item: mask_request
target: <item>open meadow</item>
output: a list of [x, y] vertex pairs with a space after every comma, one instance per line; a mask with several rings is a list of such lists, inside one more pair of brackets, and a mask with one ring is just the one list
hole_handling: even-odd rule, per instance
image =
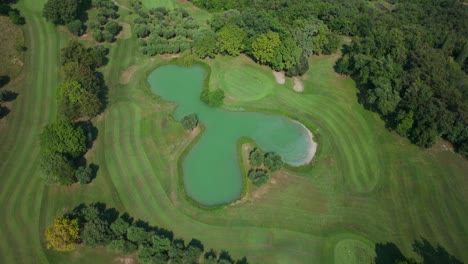
[[[93, 119], [98, 131], [97, 139], [85, 158], [99, 166], [97, 177], [89, 185], [45, 186], [38, 175], [39, 135], [44, 125], [55, 119], [57, 107], [55, 97], [60, 78], [58, 70], [60, 49], [70, 37], [62, 30], [45, 21], [40, 12], [45, 0], [21, 0], [18, 5], [27, 22], [23, 27], [27, 49], [23, 69], [19, 81], [9, 84], [18, 94], [9, 114], [0, 121], [0, 206], [2, 210], [0, 222], [0, 263], [123, 263], [123, 257], [104, 248], [92, 249], [82, 246], [72, 253], [57, 253], [46, 248], [43, 234], [46, 226], [51, 224], [54, 218], [81, 203], [101, 202], [157, 226], [172, 230], [176, 236], [188, 241], [192, 238], [200, 239], [207, 251], [211, 248], [228, 250], [234, 259], [246, 257], [250, 263], [368, 263], [384, 256], [387, 242], [395, 244], [405, 256], [419, 258], [413, 251], [413, 243], [425, 238], [434, 248], [438, 245], [462, 261], [468, 261], [466, 246], [468, 234], [468, 162], [460, 155], [453, 152], [449, 144], [442, 141], [428, 149], [421, 149], [395, 133], [387, 130], [378, 115], [363, 108], [357, 99], [357, 89], [353, 80], [335, 73], [333, 67], [339, 55], [310, 57], [310, 70], [302, 78], [304, 93], [293, 92], [293, 80], [287, 79], [285, 84], [278, 84], [269, 67], [257, 65], [244, 55], [238, 57], [220, 56], [202, 61], [211, 67], [210, 87], [223, 88], [226, 93], [225, 108], [234, 111], [252, 111], [283, 115], [301, 122], [314, 134], [318, 149], [312, 164], [298, 168], [284, 168], [273, 175], [269, 183], [259, 188], [253, 188], [238, 202], [213, 210], [206, 210], [195, 206], [186, 199], [178, 172], [178, 159], [194, 139], [171, 117], [176, 105], [152, 95], [146, 78], [158, 65], [168, 61], [160, 56], [150, 58], [140, 54], [135, 36], [110, 44], [109, 63], [101, 69], [108, 88], [108, 103], [105, 112]], [[188, 7], [200, 23], [207, 20], [210, 14], [178, 1], [158, 1], [144, 0], [146, 6]], [[136, 15], [120, 8], [121, 21], [132, 25]], [[136, 262], [135, 254], [127, 258]]]

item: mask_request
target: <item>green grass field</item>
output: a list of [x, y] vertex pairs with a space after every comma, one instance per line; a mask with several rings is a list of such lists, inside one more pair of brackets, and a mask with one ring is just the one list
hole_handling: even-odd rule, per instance
[[[84, 247], [67, 254], [46, 250], [43, 238], [44, 228], [57, 216], [83, 202], [101, 201], [133, 216], [173, 231], [188, 242], [192, 237], [201, 240], [207, 249], [227, 249], [235, 259], [247, 256], [251, 263], [339, 263], [364, 262], [375, 257], [375, 243], [394, 242], [406, 256], [413, 256], [412, 241], [424, 237], [434, 245], [439, 244], [461, 260], [467, 261], [466, 241], [468, 226], [465, 220], [468, 216], [467, 161], [445, 148], [443, 142], [428, 150], [418, 148], [384, 128], [384, 122], [357, 103], [357, 90], [351, 79], [335, 75], [332, 68], [337, 56], [311, 57], [311, 68], [304, 80], [305, 90], [301, 95], [292, 91], [292, 81], [278, 86], [270, 70], [255, 64], [245, 57], [234, 58], [224, 57], [206, 61], [212, 68], [211, 85], [220, 85], [232, 97], [227, 100], [228, 108], [283, 114], [301, 121], [316, 135], [319, 147], [313, 166], [296, 171], [284, 170], [273, 178], [273, 182], [250, 194], [240, 203], [213, 212], [196, 208], [184, 199], [177, 173], [177, 159], [191, 141], [181, 126], [170, 119], [174, 106], [153, 96], [147, 88], [146, 76], [162, 59], [150, 60], [139, 55], [135, 39], [118, 40], [111, 48], [109, 64], [103, 70], [109, 90], [109, 104], [105, 112], [95, 120], [99, 133], [93, 148], [85, 157], [100, 166], [97, 178], [88, 186], [44, 187], [37, 173], [38, 135], [44, 125], [55, 118], [55, 92], [59, 82], [58, 71], [59, 48], [65, 45], [67, 36], [42, 19], [41, 10], [44, 0], [23, 0], [19, 5], [27, 21], [25, 36], [28, 48], [23, 75], [25, 80], [15, 88], [19, 94], [8, 116], [1, 120], [0, 203], [2, 214], [0, 218], [0, 258], [2, 263], [110, 263], [120, 257], [103, 249], [92, 250]], [[119, 84], [120, 74], [133, 65], [139, 66], [126, 85]], [[234, 76], [258, 81], [266, 86], [239, 83]], [[180, 5], [178, 1], [148, 1], [144, 3]], [[123, 22], [132, 23], [133, 17], [122, 11]]]

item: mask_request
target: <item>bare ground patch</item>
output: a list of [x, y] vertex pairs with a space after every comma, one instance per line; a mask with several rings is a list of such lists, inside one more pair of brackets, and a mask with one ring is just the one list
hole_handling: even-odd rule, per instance
[[132, 65], [126, 70], [122, 72], [120, 76], [119, 81], [122, 84], [128, 84], [131, 79], [131, 78], [133, 75], [138, 69], [139, 68], [138, 65]]
[[304, 86], [301, 80], [297, 77], [293, 77], [294, 84], [293, 89], [295, 92], [299, 92], [300, 93], [304, 91]]
[[283, 85], [285, 82], [285, 75], [284, 71], [279, 72], [272, 70], [272, 72], [274, 76], [277, 83]]

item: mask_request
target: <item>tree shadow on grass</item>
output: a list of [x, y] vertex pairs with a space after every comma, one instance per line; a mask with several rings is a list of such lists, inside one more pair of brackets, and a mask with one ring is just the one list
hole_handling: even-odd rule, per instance
[[419, 264], [460, 264], [464, 263], [454, 256], [449, 254], [446, 249], [439, 245], [435, 247], [426, 239], [421, 237], [421, 241], [417, 240], [413, 241], [413, 248], [414, 252], [418, 254], [422, 258], [422, 262], [418, 262], [414, 259], [405, 257], [400, 250], [395, 244], [389, 242], [384, 244], [382, 243], [377, 243], [375, 246], [376, 255], [375, 260], [375, 264], [394, 264], [398, 263]]

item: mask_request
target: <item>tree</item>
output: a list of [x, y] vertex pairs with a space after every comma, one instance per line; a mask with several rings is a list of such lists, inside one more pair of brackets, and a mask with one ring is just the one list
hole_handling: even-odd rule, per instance
[[231, 24], [224, 27], [218, 32], [219, 38], [219, 50], [233, 56], [238, 56], [244, 49], [244, 40], [247, 35], [242, 29], [235, 25]]
[[86, 223], [83, 230], [81, 237], [82, 237], [83, 242], [89, 246], [94, 247], [106, 245], [112, 240], [113, 236], [111, 231], [110, 231], [108, 223], [100, 218], [95, 219]]
[[67, 82], [75, 81], [79, 83], [83, 88], [92, 93], [98, 95], [100, 91], [101, 82], [94, 71], [89, 67], [81, 64], [77, 62], [68, 62], [62, 67], [62, 71], [64, 74], [64, 81]]
[[74, 176], [74, 168], [71, 162], [62, 154], [54, 152], [50, 152], [48, 153], [43, 153], [40, 158], [39, 165], [41, 176], [44, 180], [46, 184], [50, 185], [51, 184], [68, 185], [73, 184], [76, 180]]
[[9, 16], [12, 23], [16, 25], [21, 25], [25, 24], [25, 18], [21, 16], [19, 10], [15, 9], [11, 9], [8, 13], [8, 17]]
[[302, 49], [298, 46], [294, 40], [290, 38], [283, 41], [280, 47], [276, 49], [276, 51], [272, 59], [272, 65], [273, 69], [278, 70], [288, 69], [291, 68], [298, 63], [302, 53]]
[[271, 31], [267, 33], [257, 36], [254, 40], [252, 44], [252, 54], [256, 60], [263, 64], [267, 64], [272, 63], [274, 56], [281, 44], [281, 42], [278, 33], [272, 32]]
[[73, 40], [68, 42], [66, 46], [61, 50], [61, 54], [62, 64], [64, 65], [70, 62], [75, 62], [87, 67], [91, 68], [93, 70], [103, 65], [104, 59], [104, 55], [100, 52], [99, 52], [98, 48], [87, 48], [81, 43], [75, 40]]
[[82, 128], [76, 126], [70, 121], [65, 120], [61, 120], [53, 123], [47, 124], [40, 136], [40, 141], [41, 149], [43, 153], [58, 153], [63, 155], [67, 155], [73, 158], [76, 158], [81, 155], [86, 151], [86, 137]]
[[195, 113], [192, 113], [187, 115], [182, 118], [181, 122], [184, 128], [184, 129], [188, 130], [192, 130], [197, 126], [198, 122], [198, 121], [197, 117]]
[[0, 102], [4, 102], [13, 100], [16, 96], [16, 94], [10, 91], [2, 90], [4, 91], [0, 91]]
[[105, 30], [107, 31], [114, 36], [117, 36], [121, 30], [123, 28], [115, 21], [111, 20], [110, 22], [109, 20], [105, 26]]
[[81, 210], [81, 214], [85, 222], [90, 222], [98, 218], [101, 213], [100, 211], [95, 204], [91, 204], [87, 205]]
[[55, 219], [53, 224], [46, 228], [45, 235], [47, 243], [47, 248], [51, 248], [58, 251], [72, 251], [76, 248], [76, 244], [77, 244], [80, 238], [79, 233], [79, 227], [77, 219], [60, 218]]
[[93, 170], [89, 167], [84, 166], [80, 166], [75, 172], [75, 177], [81, 185], [82, 184], [88, 184], [91, 180], [93, 172]]
[[369, 91], [369, 94], [367, 100], [370, 104], [374, 104], [380, 112], [384, 115], [386, 115], [394, 112], [397, 106], [400, 101], [400, 97], [398, 92], [392, 87], [391, 83], [388, 79], [383, 77], [379, 77], [373, 81], [375, 89]]
[[262, 150], [258, 148], [255, 148], [250, 152], [249, 159], [251, 167], [256, 167], [261, 166], [264, 160], [265, 152]]
[[265, 156], [264, 162], [263, 162], [265, 166], [266, 167], [272, 172], [274, 172], [280, 170], [283, 164], [282, 158], [278, 154], [272, 153], [267, 153]]
[[213, 31], [209, 30], [200, 30], [195, 34], [194, 39], [193, 48], [196, 54], [201, 58], [210, 57], [210, 58], [214, 58], [216, 54], [218, 49], [217, 44], [217, 37], [215, 33]]
[[57, 97], [60, 108], [63, 114], [68, 118], [73, 119], [83, 117], [93, 117], [97, 115], [100, 111], [101, 107], [101, 103], [97, 95], [90, 92], [84, 88], [83, 88], [81, 84], [76, 81], [69, 81], [62, 84], [59, 88]]
[[77, 36], [81, 36], [84, 33], [83, 24], [80, 20], [75, 20], [67, 24], [67, 27], [71, 33]]
[[122, 254], [127, 255], [132, 253], [137, 250], [137, 245], [133, 243], [122, 238], [118, 238], [120, 239], [112, 240], [109, 244], [109, 249], [121, 252]]
[[127, 232], [128, 227], [129, 229], [130, 224], [125, 220], [121, 217], [118, 217], [110, 226], [110, 227], [113, 232], [117, 237], [121, 237], [125, 235]]
[[48, 0], [44, 6], [43, 11], [43, 16], [49, 21], [57, 25], [58, 24], [62, 25], [67, 24], [78, 18], [78, 17], [83, 10], [83, 6], [84, 2], [80, 0]]
[[146, 240], [150, 238], [153, 234], [154, 233], [146, 231], [143, 227], [135, 226], [137, 225], [131, 225], [127, 230], [127, 236], [128, 240], [139, 243], [141, 243]]
[[258, 169], [256, 170], [253, 169], [249, 171], [248, 176], [248, 177], [252, 182], [257, 187], [262, 185], [268, 181], [269, 177], [269, 175], [267, 171], [260, 169]]

